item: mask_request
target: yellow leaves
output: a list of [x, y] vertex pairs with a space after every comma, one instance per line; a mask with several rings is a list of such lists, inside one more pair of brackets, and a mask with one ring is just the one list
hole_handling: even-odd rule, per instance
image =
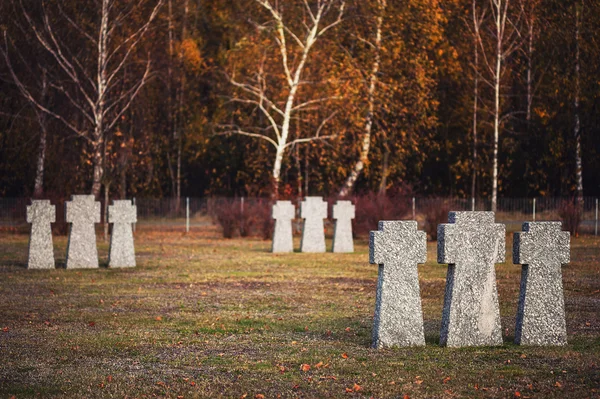
[[179, 43], [178, 49], [182, 59], [185, 68], [193, 72], [198, 73], [204, 67], [204, 62], [202, 54], [199, 46], [197, 41], [193, 39], [188, 38]]

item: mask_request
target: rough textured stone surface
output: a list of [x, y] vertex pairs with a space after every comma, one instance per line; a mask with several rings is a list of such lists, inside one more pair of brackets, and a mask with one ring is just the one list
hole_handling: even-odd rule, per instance
[[55, 263], [52, 238], [51, 223], [55, 223], [56, 215], [55, 206], [50, 204], [50, 200], [32, 200], [32, 204], [27, 207], [27, 222], [32, 224], [29, 245], [27, 268], [34, 269], [55, 269]]
[[561, 231], [561, 222], [531, 222], [523, 224], [523, 232], [515, 233], [513, 243], [513, 263], [522, 264], [522, 271], [520, 293], [515, 334], [515, 343], [523, 345], [565, 345], [567, 340], [563, 288], [562, 281], [561, 264], [570, 263], [570, 236], [568, 232]]
[[440, 344], [452, 347], [502, 345], [502, 339], [495, 271], [495, 263], [502, 263], [505, 259], [505, 224], [495, 224], [494, 212], [449, 212], [449, 224], [438, 225], [438, 263], [449, 263], [447, 276], [440, 339]]
[[328, 204], [322, 200], [322, 197], [306, 197], [304, 201], [301, 204], [301, 216], [304, 220], [301, 245], [301, 252], [321, 253], [326, 251], [324, 228], [323, 220], [327, 217]]
[[272, 218], [275, 219], [275, 223], [272, 246], [272, 252], [277, 253], [293, 252], [293, 244], [292, 221], [295, 217], [295, 208], [291, 201], [278, 201], [273, 205], [272, 212]]
[[355, 207], [351, 201], [337, 201], [333, 208], [333, 217], [335, 220], [335, 224], [333, 242], [333, 252], [340, 253], [350, 253], [354, 252], [352, 229], [352, 221], [355, 217]]
[[113, 201], [113, 205], [109, 206], [108, 213], [109, 223], [113, 223], [109, 253], [109, 267], [135, 267], [136, 264], [132, 224], [137, 222], [137, 208], [128, 200]]
[[423, 321], [420, 292], [417, 269], [417, 263], [426, 263], [427, 249], [427, 242], [426, 233], [417, 229], [417, 221], [379, 221], [379, 231], [370, 232], [370, 263], [379, 265], [379, 270], [373, 332], [373, 347], [379, 348], [393, 346], [414, 346], [425, 345]]
[[93, 195], [73, 195], [71, 201], [65, 203], [66, 209], [65, 218], [67, 223], [71, 223], [67, 248], [66, 269], [79, 268], [99, 268], [96, 242], [95, 223], [100, 223], [101, 219], [101, 206], [100, 202], [96, 202]]

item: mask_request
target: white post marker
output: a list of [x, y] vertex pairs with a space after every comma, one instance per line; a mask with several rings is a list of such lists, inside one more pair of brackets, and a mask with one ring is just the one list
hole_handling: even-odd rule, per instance
[[471, 200], [471, 211], [475, 211], [475, 199], [474, 196]]
[[[136, 223], [133, 223], [132, 225], [133, 233], [135, 233], [136, 229]], [[137, 205], [136, 204], [136, 200], [135, 197], [133, 197], [132, 202], [133, 206]]]
[[189, 231], [190, 224], [189, 217], [189, 197], [186, 197], [186, 233], [190, 232]]
[[596, 198], [595, 203], [595, 234], [597, 237], [598, 233], [598, 198]]
[[416, 200], [414, 196], [412, 199], [412, 210], [413, 220], [416, 220]]
[[533, 215], [532, 215], [534, 223], [536, 220], [536, 199], [534, 196], [533, 201]]

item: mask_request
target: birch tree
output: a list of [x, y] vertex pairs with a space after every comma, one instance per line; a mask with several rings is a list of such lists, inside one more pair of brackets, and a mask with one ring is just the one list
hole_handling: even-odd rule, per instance
[[368, 79], [367, 102], [367, 113], [365, 117], [364, 127], [364, 131], [362, 136], [360, 154], [358, 159], [339, 193], [339, 197], [347, 197], [353, 190], [356, 182], [368, 161], [371, 142], [371, 134], [374, 120], [376, 92], [381, 61], [382, 29], [387, 7], [387, 0], [377, 0], [377, 11], [374, 36], [374, 42], [363, 39], [369, 46], [373, 53], [373, 61]]
[[283, 73], [281, 78], [272, 79], [277, 75], [276, 71], [266, 69], [264, 65], [272, 65], [259, 60], [254, 76], [239, 79], [234, 72], [227, 79], [237, 89], [238, 95], [231, 96], [230, 101], [234, 103], [250, 105], [259, 110], [268, 126], [239, 126], [233, 123], [219, 126], [221, 133], [242, 135], [261, 139], [270, 144], [275, 150], [271, 175], [272, 179], [274, 197], [278, 196], [282, 165], [286, 152], [291, 146], [312, 141], [328, 139], [333, 135], [322, 136], [321, 131], [333, 117], [333, 113], [323, 119], [310, 137], [299, 137], [291, 140], [290, 134], [291, 122], [295, 115], [331, 100], [331, 96], [299, 100], [298, 95], [300, 86], [310, 84], [302, 78], [310, 59], [311, 52], [327, 32], [342, 22], [345, 8], [345, 0], [318, 0], [311, 3], [307, 0], [302, 1], [302, 8], [304, 19], [301, 24], [293, 24], [284, 11], [291, 9], [283, 2], [272, 2], [268, 0], [253, 0], [256, 4], [265, 10], [271, 19], [262, 24], [257, 24], [256, 28], [272, 35], [278, 55], [278, 60]]
[[521, 45], [521, 38], [519, 28], [521, 12], [514, 13], [511, 4], [511, 0], [490, 0], [490, 7], [492, 19], [490, 33], [493, 38], [492, 55], [488, 56], [484, 41], [480, 39], [480, 44], [485, 63], [491, 77], [489, 81], [493, 91], [493, 105], [492, 109], [493, 127], [492, 160], [492, 189], [491, 210], [495, 212], [497, 208], [499, 157], [499, 138], [503, 121], [507, 115], [503, 115], [503, 108], [502, 99], [503, 95], [502, 78], [506, 71], [506, 61]]
[[580, 61], [581, 57], [580, 52], [580, 40], [581, 16], [584, 4], [584, 0], [581, 0], [581, 3], [576, 3], [575, 8], [575, 74], [574, 115], [575, 120], [574, 127], [575, 151], [576, 181], [576, 191], [578, 204], [583, 208], [583, 171], [581, 149], [581, 133], [580, 110], [580, 72], [581, 68]]
[[[107, 138], [130, 107], [133, 101], [150, 78], [151, 64], [149, 56], [135, 79], [131, 74], [138, 69], [133, 64], [133, 59], [142, 39], [157, 16], [163, 0], [158, 0], [141, 23], [130, 27], [132, 15], [144, 8], [145, 1], [141, 0], [126, 7], [121, 6], [117, 0], [100, 0], [97, 4], [97, 22], [92, 24], [80, 22], [77, 15], [71, 15], [64, 0], [56, 2], [56, 7], [50, 8], [42, 2], [41, 19], [36, 19], [21, 0], [16, 6], [20, 10], [27, 28], [32, 32], [36, 41], [49, 55], [53, 62], [52, 68], [58, 72], [49, 78], [50, 87], [69, 101], [71, 110], [55, 110], [43, 104], [24, 83], [7, 52], [5, 57], [11, 76], [24, 97], [40, 111], [60, 121], [70, 132], [87, 141], [91, 149], [93, 172], [91, 194], [98, 198], [100, 193], [104, 171], [104, 163]], [[68, 35], [75, 35], [85, 43], [84, 48], [78, 48]], [[79, 118], [72, 117], [72, 110], [79, 114]], [[82, 120], [83, 124], [78, 124], [75, 119]]]

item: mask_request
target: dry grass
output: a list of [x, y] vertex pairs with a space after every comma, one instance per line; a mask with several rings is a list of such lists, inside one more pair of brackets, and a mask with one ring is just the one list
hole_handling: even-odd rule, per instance
[[[188, 234], [141, 232], [136, 236], [138, 267], [132, 270], [65, 270], [39, 271], [25, 270], [27, 235], [0, 235], [0, 383], [0, 397], [214, 397], [252, 398], [323, 397], [515, 397], [598, 397], [600, 388], [600, 239], [587, 237], [572, 240], [572, 263], [563, 269], [570, 345], [556, 348], [518, 347], [512, 343], [521, 267], [509, 263], [496, 266], [505, 344], [497, 348], [447, 349], [438, 346], [446, 267], [435, 263], [435, 245], [429, 244], [429, 262], [420, 268], [427, 346], [422, 348], [375, 350], [370, 348], [377, 267], [368, 263], [366, 242], [358, 243], [355, 255], [270, 254], [270, 242], [253, 239], [221, 240], [217, 231], [210, 230]], [[54, 238], [58, 263], [64, 263], [65, 237]], [[107, 245], [99, 242], [101, 260], [106, 260]], [[301, 371], [302, 364], [310, 365], [310, 370]]]

